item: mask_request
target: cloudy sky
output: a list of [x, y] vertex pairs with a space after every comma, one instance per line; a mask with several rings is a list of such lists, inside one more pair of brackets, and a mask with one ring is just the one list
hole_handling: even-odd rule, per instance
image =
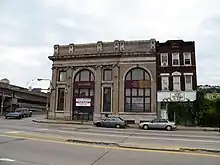
[[[35, 78], [51, 78], [51, 63], [47, 57], [53, 53], [53, 44], [59, 44], [78, 43], [95, 42], [99, 40], [105, 41], [109, 41], [117, 39], [129, 40], [136, 39], [145, 39], [156, 38], [156, 40], [165, 41], [169, 39], [175, 39], [194, 40], [196, 43], [197, 67], [199, 84], [220, 84], [220, 48], [220, 9], [220, 0], [0, 0], [0, 78], [8, 78], [12, 84], [26, 87], [27, 82]], [[48, 85], [48, 82], [33, 82], [30, 84], [35, 87], [44, 87]]]

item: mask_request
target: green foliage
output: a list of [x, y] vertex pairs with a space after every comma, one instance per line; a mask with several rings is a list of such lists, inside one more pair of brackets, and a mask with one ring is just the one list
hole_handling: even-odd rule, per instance
[[201, 90], [200, 89], [197, 93], [197, 99], [193, 103], [187, 102], [189, 103], [170, 103], [168, 107], [169, 120], [170, 119], [174, 118], [175, 113], [177, 125], [178, 124], [185, 125], [189, 125], [189, 123], [193, 125], [206, 126], [213, 126], [215, 127], [220, 126], [220, 98], [216, 98], [211, 100], [205, 98], [205, 92]]

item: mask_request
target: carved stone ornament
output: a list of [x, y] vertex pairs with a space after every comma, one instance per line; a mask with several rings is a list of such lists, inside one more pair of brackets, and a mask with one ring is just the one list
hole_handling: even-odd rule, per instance
[[97, 51], [100, 52], [103, 50], [103, 45], [102, 41], [98, 41], [97, 44]]
[[156, 47], [156, 40], [155, 39], [151, 39], [150, 42], [150, 47], [151, 49], [155, 49]]
[[54, 45], [54, 54], [59, 54], [59, 45]]
[[73, 54], [74, 52], [74, 44], [69, 44], [69, 54]]
[[125, 43], [122, 39], [120, 42], [120, 51], [124, 51], [125, 47]]
[[116, 40], [114, 42], [114, 50], [118, 50], [119, 48], [119, 42], [120, 41]]

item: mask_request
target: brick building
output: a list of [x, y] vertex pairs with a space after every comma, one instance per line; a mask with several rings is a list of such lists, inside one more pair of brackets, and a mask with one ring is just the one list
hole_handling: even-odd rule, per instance
[[89, 120], [101, 117], [106, 114], [122, 116], [124, 119], [139, 122], [142, 120], [150, 120], [156, 117], [157, 113], [156, 112], [156, 93], [156, 41], [152, 38], [151, 40], [131, 41], [100, 42], [87, 44], [54, 45], [54, 54], [48, 58], [53, 61], [52, 74], [52, 83], [55, 90], [52, 89], [50, 106], [49, 117], [51, 119], [78, 120], [81, 113], [89, 113]]
[[167, 111], [166, 102], [183, 102], [194, 101], [196, 98], [197, 81], [196, 66], [195, 43], [191, 41], [175, 40], [169, 40], [164, 43], [157, 42], [156, 47], [157, 57], [156, 61], [157, 68], [156, 66], [157, 73], [156, 71], [157, 81], [157, 92], [158, 112], [160, 112], [160, 117], [167, 118]]

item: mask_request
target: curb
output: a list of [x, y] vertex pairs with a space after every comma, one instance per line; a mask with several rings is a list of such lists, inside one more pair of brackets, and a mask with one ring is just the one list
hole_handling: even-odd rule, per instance
[[211, 132], [215, 132], [219, 131], [219, 128], [203, 128], [199, 129], [193, 128], [178, 128], [177, 126], [177, 130], [188, 131], [202, 131]]
[[124, 145], [116, 143], [106, 142], [91, 141], [83, 140], [68, 139], [67, 141], [66, 139], [66, 142], [79, 143], [88, 144], [104, 146], [108, 146], [121, 148], [134, 149], [149, 150], [156, 151], [160, 151], [177, 152], [203, 152], [216, 153], [220, 153], [220, 150], [212, 149], [196, 148], [180, 148], [174, 149], [176, 148], [171, 149], [165, 148], [161, 148], [145, 147], [129, 146]]
[[63, 124], [76, 125], [93, 125], [90, 123], [84, 123], [86, 122], [80, 123], [76, 123], [64, 122], [50, 121], [34, 120], [32, 120], [32, 122], [41, 123], [54, 124]]
[[[76, 125], [93, 125], [92, 123], [84, 122], [83, 123], [79, 122], [75, 123], [73, 122], [69, 122], [61, 121], [63, 122], [57, 121], [48, 121], [38, 120], [35, 119], [31, 121], [33, 122], [40, 123], [55, 124], [61, 124]], [[177, 127], [176, 131], [177, 130], [188, 131], [202, 131], [211, 132], [215, 132], [219, 131], [219, 128], [191, 128]], [[138, 128], [138, 125], [128, 125], [128, 128]]]

